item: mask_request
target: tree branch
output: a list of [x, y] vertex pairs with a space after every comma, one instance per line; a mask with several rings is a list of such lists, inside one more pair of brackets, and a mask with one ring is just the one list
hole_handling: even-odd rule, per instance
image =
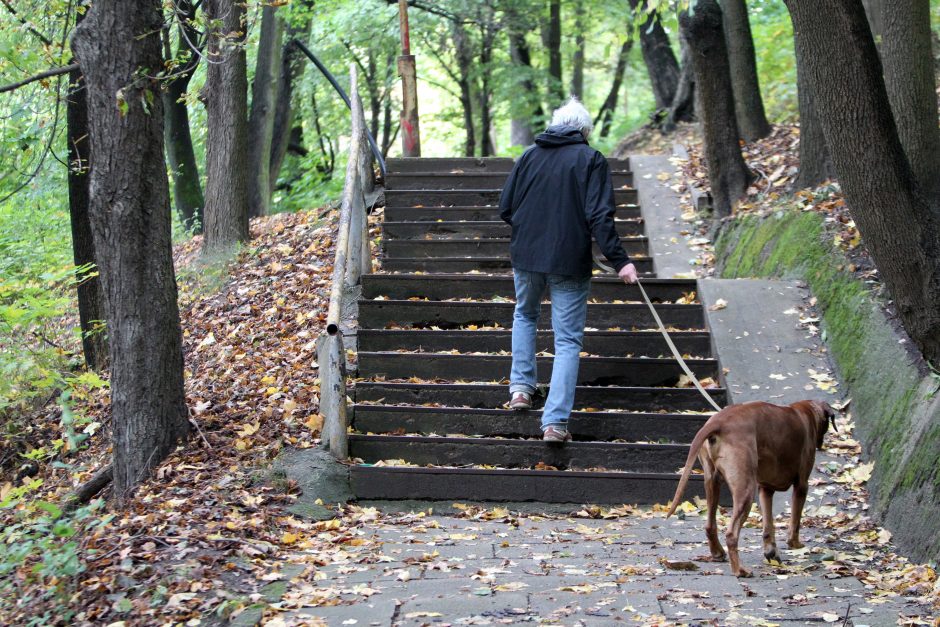
[[0, 86], [0, 93], [12, 91], [34, 82], [68, 73], [79, 68], [79, 64], [75, 63], [69, 65], [51, 69], [37, 74], [18, 82], [2, 86]]
[[44, 44], [51, 47], [53, 43], [51, 40], [36, 29], [24, 18], [20, 16], [11, 4], [9, 0], [0, 0], [10, 13], [12, 15], [31, 33], [35, 36]]

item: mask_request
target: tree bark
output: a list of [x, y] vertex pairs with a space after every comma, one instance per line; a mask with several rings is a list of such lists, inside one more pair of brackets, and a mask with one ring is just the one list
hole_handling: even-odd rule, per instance
[[681, 56], [681, 69], [677, 87], [673, 101], [660, 129], [665, 133], [670, 133], [676, 130], [678, 122], [692, 122], [695, 117], [695, 80], [691, 56], [690, 48], [685, 37], [680, 36]]
[[766, 117], [760, 91], [753, 40], [745, 0], [723, 0], [721, 5], [724, 29], [728, 51], [737, 122], [743, 139], [749, 142], [765, 137], [770, 134], [772, 129]]
[[[68, 153], [69, 166], [68, 177], [69, 206], [72, 238], [73, 257], [76, 267], [96, 266], [97, 262], [89, 209], [89, 179], [91, 153], [88, 138], [87, 90], [81, 70], [73, 70], [69, 76], [69, 87], [66, 106]], [[94, 267], [89, 271], [78, 276], [77, 297], [84, 358], [89, 370], [100, 372], [107, 368], [108, 344], [104, 324], [106, 314], [100, 280], [95, 274], [99, 268]]]
[[561, 0], [549, 0], [549, 18], [545, 29], [544, 44], [549, 57], [549, 70], [550, 82], [548, 93], [554, 95], [557, 101], [556, 105], [560, 105], [565, 96], [563, 86], [561, 44], [562, 33], [561, 20]]
[[283, 37], [283, 22], [277, 13], [278, 7], [271, 4], [265, 4], [262, 10], [261, 29], [254, 78], [252, 85], [252, 98], [248, 129], [248, 167], [249, 215], [253, 217], [270, 214], [271, 206], [271, 176], [270, 171], [275, 113]]
[[722, 24], [722, 14], [716, 0], [697, 0], [693, 15], [686, 11], [680, 14], [679, 23], [690, 46], [697, 89], [700, 102], [699, 115], [703, 125], [705, 153], [714, 208], [717, 218], [731, 215], [735, 203], [745, 192], [752, 177], [742, 158], [734, 107], [730, 70]]
[[584, 83], [584, 70], [586, 49], [585, 26], [584, 20], [585, 14], [584, 0], [575, 0], [575, 47], [572, 59], [572, 74], [570, 92], [571, 95], [583, 101]]
[[110, 347], [114, 496], [121, 507], [133, 489], [190, 431], [184, 396], [180, 322], [171, 251], [169, 192], [163, 142], [163, 114], [158, 81], [148, 77], [163, 65], [160, 36], [163, 19], [159, 0], [96, 0], [74, 32], [72, 45], [87, 80], [89, 133], [94, 165], [89, 176], [90, 211], [94, 240], [98, 258], [106, 305]]
[[206, 87], [207, 129], [207, 172], [204, 251], [208, 253], [230, 247], [249, 238], [248, 223], [249, 209], [248, 182], [247, 83], [246, 57], [244, 47], [244, 4], [235, 0], [205, 0], [204, 12], [217, 25], [208, 35], [208, 59]]
[[619, 54], [614, 72], [613, 80], [611, 88], [605, 100], [600, 109], [595, 122], [595, 127], [600, 127], [599, 137], [606, 138], [609, 134], [612, 124], [613, 114], [616, 109], [625, 73], [629, 55], [632, 48], [633, 42], [632, 38], [628, 38], [623, 43]]
[[[835, 178], [835, 171], [829, 149], [818, 117], [808, 69], [797, 54], [797, 79], [800, 131], [799, 152], [799, 171], [794, 183], [794, 188], [814, 188], [826, 181]], [[799, 32], [794, 29], [795, 50], [801, 46], [798, 42]]]
[[291, 143], [296, 117], [293, 102], [294, 84], [302, 78], [305, 67], [305, 59], [292, 43], [295, 39], [306, 40], [309, 36], [312, 20], [309, 16], [298, 24], [291, 24], [286, 33], [286, 38], [281, 55], [282, 56], [273, 125], [270, 170], [270, 184], [273, 190], [279, 176], [286, 154]]
[[492, 112], [491, 108], [492, 94], [491, 86], [492, 56], [496, 33], [495, 18], [491, 10], [488, 14], [482, 15], [479, 24], [481, 39], [480, 47], [479, 66], [482, 70], [481, 75], [479, 99], [481, 122], [480, 134], [481, 156], [486, 157], [495, 154], [495, 149], [492, 139]]
[[516, 14], [509, 18], [508, 35], [510, 57], [518, 77], [510, 94], [511, 115], [510, 136], [512, 146], [530, 146], [534, 140], [534, 128], [537, 120], [541, 121], [544, 115], [537, 87], [533, 79], [533, 71], [529, 46], [526, 40], [523, 27]]
[[[185, 64], [175, 70], [175, 76], [166, 82], [163, 93], [164, 109], [165, 140], [169, 165], [174, 184], [172, 189], [176, 210], [180, 220], [186, 230], [198, 234], [202, 233], [204, 200], [192, 139], [187, 105], [183, 99], [187, 91], [193, 74], [199, 63], [200, 55], [190, 47], [197, 44], [198, 34], [191, 21], [195, 16], [196, 8], [190, 0], [177, 0], [176, 9], [178, 14], [180, 47], [176, 56], [180, 57], [183, 50], [187, 50]], [[172, 58], [167, 32], [165, 32], [165, 47], [168, 60]]]
[[[677, 89], [680, 71], [678, 63], [670, 44], [669, 38], [662, 25], [659, 14], [655, 11], [648, 15], [639, 28], [642, 53], [648, 72], [657, 109], [666, 109], [672, 104]], [[639, 16], [645, 7], [645, 3], [640, 0], [630, 0], [631, 9]]]
[[878, 56], [861, 3], [857, 0], [786, 0], [797, 35], [797, 55], [808, 71], [818, 113], [840, 182], [859, 230], [886, 286], [890, 290], [905, 328], [928, 360], [940, 365], [940, 220], [918, 189], [894, 122]]
[[881, 50], [886, 88], [901, 142], [920, 188], [934, 206], [940, 205], [940, 129], [938, 122], [936, 85], [931, 47], [930, 0], [911, 0], [892, 4], [883, 15], [883, 37]]

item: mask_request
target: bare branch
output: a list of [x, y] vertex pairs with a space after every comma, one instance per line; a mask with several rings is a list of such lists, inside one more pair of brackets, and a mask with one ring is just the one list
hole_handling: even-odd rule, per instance
[[2, 86], [0, 86], [0, 93], [12, 91], [34, 82], [68, 73], [74, 70], [80, 69], [77, 63], [48, 70], [37, 74], [18, 82]]
[[28, 20], [19, 15], [12, 5], [9, 0], [0, 0], [10, 13], [13, 16], [23, 25], [27, 28], [27, 30], [39, 39], [44, 44], [51, 47], [53, 44], [51, 40], [36, 29], [32, 25]]

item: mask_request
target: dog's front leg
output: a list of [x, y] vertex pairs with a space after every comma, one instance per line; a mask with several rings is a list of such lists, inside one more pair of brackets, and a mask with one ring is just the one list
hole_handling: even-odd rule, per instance
[[788, 547], [792, 549], [798, 549], [804, 546], [799, 540], [799, 535], [802, 512], [806, 501], [808, 490], [808, 484], [802, 484], [796, 483], [793, 488], [793, 501], [791, 509], [791, 516], [788, 541]]
[[773, 497], [774, 491], [762, 485], [759, 489], [759, 500], [762, 517], [763, 527], [763, 552], [765, 557], [768, 561], [775, 560], [780, 561], [775, 540], [774, 518], [772, 509], [773, 507]]

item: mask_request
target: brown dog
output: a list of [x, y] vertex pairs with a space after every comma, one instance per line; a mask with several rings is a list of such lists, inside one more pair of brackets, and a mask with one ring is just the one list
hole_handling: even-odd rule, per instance
[[741, 566], [738, 551], [738, 539], [741, 528], [750, 511], [756, 489], [760, 488], [760, 505], [763, 521], [763, 547], [766, 560], [779, 559], [775, 542], [772, 506], [773, 492], [794, 489], [788, 543], [789, 548], [802, 548], [798, 538], [801, 515], [808, 491], [808, 480], [815, 461], [815, 449], [822, 448], [824, 437], [830, 423], [835, 431], [835, 412], [827, 403], [819, 401], [800, 401], [788, 406], [781, 406], [763, 402], [751, 402], [727, 407], [711, 417], [694, 437], [680, 481], [667, 517], [673, 514], [686, 487], [696, 455], [703, 466], [708, 515], [705, 529], [712, 560], [724, 561], [725, 553], [718, 539], [716, 521], [721, 477], [729, 485], [733, 499], [733, 511], [726, 537], [732, 573], [739, 577], [748, 577], [752, 573]]

